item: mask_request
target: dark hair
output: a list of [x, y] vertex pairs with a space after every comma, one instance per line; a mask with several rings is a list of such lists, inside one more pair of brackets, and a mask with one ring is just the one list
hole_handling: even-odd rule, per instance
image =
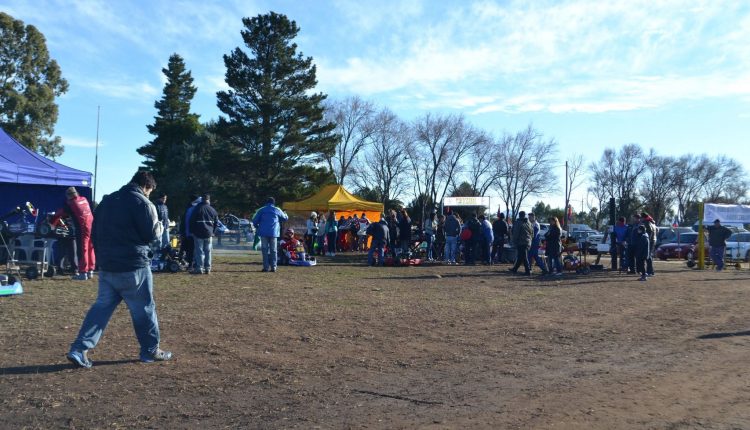
[[209, 193], [204, 193], [202, 196], [202, 198], [204, 202], [206, 201], [210, 201], [210, 199], [211, 197]]
[[275, 205], [275, 199], [272, 197], [268, 197], [266, 201], [266, 205], [267, 204]]
[[167, 197], [167, 194], [165, 193], [161, 193], [159, 196], [159, 198], [162, 198]]
[[152, 189], [152, 190], [156, 188], [156, 182], [151, 173], [147, 171], [143, 170], [139, 170], [139, 171], [135, 173], [130, 182], [135, 184], [142, 188], [148, 188]]
[[618, 220], [618, 221], [623, 222], [627, 221], [625, 219], [625, 217], [620, 217]]

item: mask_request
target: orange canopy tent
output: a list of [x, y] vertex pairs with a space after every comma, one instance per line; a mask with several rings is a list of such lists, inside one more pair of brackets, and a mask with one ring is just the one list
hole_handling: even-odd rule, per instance
[[380, 220], [380, 215], [384, 209], [383, 203], [365, 201], [357, 197], [350, 193], [341, 185], [334, 184], [325, 186], [316, 194], [303, 200], [295, 202], [287, 202], [282, 205], [283, 209], [287, 211], [301, 213], [313, 211], [327, 216], [329, 210], [334, 210], [337, 219], [343, 216], [346, 218], [351, 215], [361, 216], [363, 212], [371, 222], [376, 222]]

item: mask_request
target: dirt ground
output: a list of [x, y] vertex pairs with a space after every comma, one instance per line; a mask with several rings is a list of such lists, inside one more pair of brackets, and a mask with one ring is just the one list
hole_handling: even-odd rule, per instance
[[0, 298], [0, 416], [2, 428], [304, 428], [430, 428], [564, 428], [750, 429], [750, 379], [747, 374], [750, 352], [749, 314], [750, 270], [697, 271], [677, 262], [656, 262], [657, 276], [646, 282], [608, 271], [554, 278], [512, 276], [505, 266], [439, 266], [383, 269], [364, 267], [359, 256], [327, 259], [314, 268], [283, 267], [278, 273], [261, 273], [257, 256], [218, 257], [212, 275], [156, 274], [155, 285], [163, 347], [175, 353], [174, 361], [144, 365], [136, 360], [138, 349], [126, 307], [119, 308], [99, 345], [91, 354], [93, 369], [75, 369], [63, 357], [96, 293], [95, 281], [76, 282], [60, 278], [25, 283], [25, 295]]

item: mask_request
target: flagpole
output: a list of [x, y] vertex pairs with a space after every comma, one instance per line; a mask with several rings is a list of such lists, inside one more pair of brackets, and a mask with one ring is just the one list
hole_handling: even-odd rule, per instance
[[96, 131], [95, 162], [93, 191], [92, 202], [96, 202], [96, 187], [98, 183], [97, 177], [98, 171], [98, 159], [99, 137], [100, 110], [100, 106], [97, 106], [97, 120]]

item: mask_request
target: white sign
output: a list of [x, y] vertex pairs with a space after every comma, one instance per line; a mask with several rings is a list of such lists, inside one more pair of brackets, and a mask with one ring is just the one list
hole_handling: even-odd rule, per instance
[[711, 204], [707, 203], [704, 206], [704, 213], [703, 222], [708, 223], [718, 219], [722, 222], [731, 223], [750, 223], [750, 205]]
[[482, 206], [488, 208], [490, 207], [490, 197], [446, 197], [443, 201], [443, 205], [447, 207], [466, 206]]

